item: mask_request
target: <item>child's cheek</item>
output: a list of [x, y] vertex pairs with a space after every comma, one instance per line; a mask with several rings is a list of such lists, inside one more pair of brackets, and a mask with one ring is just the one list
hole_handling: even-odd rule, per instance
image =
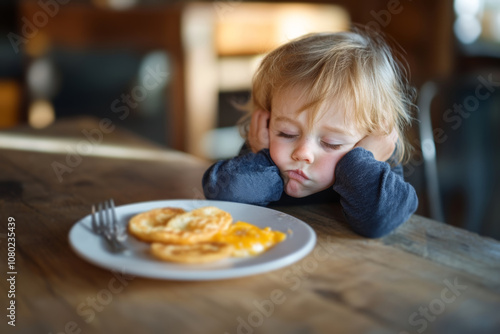
[[273, 161], [278, 167], [281, 170], [284, 166], [287, 160], [287, 158], [286, 158], [288, 154], [286, 145], [284, 145], [278, 141], [276, 140], [271, 140], [270, 143], [270, 152], [271, 158]]
[[341, 153], [336, 155], [328, 157], [328, 158], [317, 161], [316, 168], [316, 172], [324, 186], [330, 186], [334, 184], [335, 178], [335, 170], [338, 162], [346, 153]]

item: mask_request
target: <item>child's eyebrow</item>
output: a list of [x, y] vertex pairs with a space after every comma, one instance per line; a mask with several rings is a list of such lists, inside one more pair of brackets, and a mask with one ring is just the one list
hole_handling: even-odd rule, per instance
[[[330, 132], [341, 135], [341, 136], [345, 137], [349, 137], [353, 134], [345, 128], [343, 127], [325, 125], [323, 128], [325, 131]], [[284, 116], [277, 116], [275, 119], [276, 122], [285, 122], [290, 123], [294, 125], [300, 125], [300, 122], [299, 122], [294, 119]]]
[[323, 127], [326, 131], [331, 132], [338, 133], [342, 135], [348, 136], [352, 134], [347, 130], [345, 128], [339, 127], [325, 126]]

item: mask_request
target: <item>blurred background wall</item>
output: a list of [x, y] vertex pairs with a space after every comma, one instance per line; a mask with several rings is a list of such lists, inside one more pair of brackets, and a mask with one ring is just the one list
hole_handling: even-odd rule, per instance
[[347, 0], [310, 2], [290, 1], [255, 2], [249, 1], [73, 0], [3, 0], [0, 5], [0, 129], [7, 129], [20, 125], [43, 128], [60, 118], [86, 116], [111, 118], [118, 124], [163, 146], [182, 150], [213, 161], [234, 155], [242, 142], [234, 125], [242, 114], [234, 108], [234, 102], [243, 102], [248, 98], [252, 75], [263, 54], [282, 43], [307, 32], [346, 30], [352, 23], [363, 24], [386, 33], [409, 66], [411, 83], [419, 92], [419, 112], [415, 112], [415, 123], [408, 133], [416, 150], [405, 170], [406, 178], [416, 187], [420, 200], [418, 213], [500, 239], [499, 149], [500, 89], [500, 0]]

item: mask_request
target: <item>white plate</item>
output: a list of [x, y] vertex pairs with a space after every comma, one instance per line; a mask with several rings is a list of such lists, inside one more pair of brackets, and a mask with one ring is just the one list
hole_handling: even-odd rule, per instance
[[261, 227], [266, 227], [287, 233], [287, 238], [263, 254], [255, 257], [245, 258], [230, 258], [208, 264], [178, 264], [160, 261], [149, 254], [149, 244], [139, 241], [130, 235], [126, 240], [129, 251], [119, 254], [114, 254], [108, 251], [104, 240], [91, 231], [91, 219], [89, 215], [77, 222], [69, 232], [69, 241], [74, 251], [80, 256], [91, 263], [104, 268], [136, 276], [162, 279], [183, 280], [209, 280], [233, 278], [257, 274], [277, 269], [292, 264], [305, 256], [314, 248], [316, 241], [316, 235], [312, 228], [301, 220], [281, 212], [267, 208], [251, 205], [231, 202], [204, 200], [165, 200], [159, 201], [144, 202], [116, 207], [117, 217], [121, 224], [127, 224], [130, 218], [139, 213], [156, 208], [167, 207], [179, 207], [188, 211], [202, 206], [215, 206], [230, 213], [235, 221], [240, 220], [248, 222]]

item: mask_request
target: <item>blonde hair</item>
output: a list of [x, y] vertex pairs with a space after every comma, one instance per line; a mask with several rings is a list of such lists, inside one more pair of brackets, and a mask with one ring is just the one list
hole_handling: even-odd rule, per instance
[[407, 159], [410, 145], [404, 134], [406, 126], [412, 123], [411, 113], [413, 106], [414, 90], [408, 85], [405, 68], [393, 56], [391, 50], [380, 34], [363, 32], [359, 29], [348, 32], [309, 34], [282, 45], [265, 56], [254, 76], [251, 98], [243, 108], [249, 113], [239, 121], [241, 136], [247, 138], [251, 114], [260, 109], [272, 112], [272, 100], [279, 93], [285, 90], [296, 88], [302, 89], [307, 101], [300, 111], [311, 110], [311, 122], [315, 119], [324, 103], [328, 103], [334, 98], [346, 112], [357, 128], [366, 130], [370, 134], [389, 134], [394, 128], [398, 133], [400, 140], [397, 146], [395, 161], [400, 162]]

